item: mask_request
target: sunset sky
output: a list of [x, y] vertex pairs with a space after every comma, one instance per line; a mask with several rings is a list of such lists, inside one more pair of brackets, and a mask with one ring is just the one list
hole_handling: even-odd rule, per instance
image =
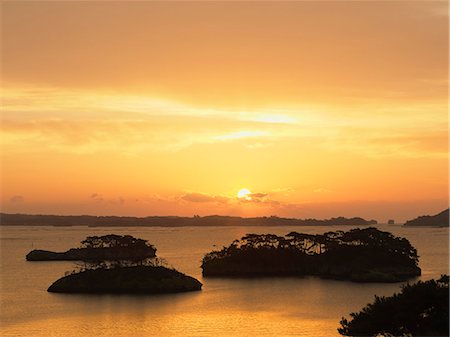
[[385, 221], [390, 217], [400, 221], [420, 215], [436, 213], [448, 206], [447, 80], [448, 76], [448, 8], [446, 2], [421, 1], [213, 2], [7, 2], [2, 2], [2, 36], [1, 211], [8, 212], [115, 215], [201, 215], [216, 214], [251, 216], [270, 215], [325, 218], [336, 216], [359, 216]]

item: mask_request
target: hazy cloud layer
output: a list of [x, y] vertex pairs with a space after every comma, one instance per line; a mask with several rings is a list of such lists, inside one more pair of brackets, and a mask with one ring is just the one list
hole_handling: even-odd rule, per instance
[[20, 195], [16, 195], [12, 197], [8, 200], [12, 203], [23, 203], [25, 200], [26, 199], [22, 196]]
[[180, 198], [186, 201], [199, 203], [210, 202], [222, 203], [226, 203], [231, 199], [225, 196], [211, 195], [200, 193], [188, 193], [184, 195]]

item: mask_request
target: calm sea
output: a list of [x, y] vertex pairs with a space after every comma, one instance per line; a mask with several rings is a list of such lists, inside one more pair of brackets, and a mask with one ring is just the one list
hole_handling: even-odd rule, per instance
[[[0, 264], [1, 286], [0, 310], [1, 336], [212, 336], [216, 337], [225, 336], [338, 336], [337, 330], [341, 317], [358, 310], [373, 299], [374, 295], [390, 295], [400, 290], [401, 284], [360, 284], [342, 281], [324, 280], [312, 277], [298, 278], [226, 279], [202, 279], [200, 266], [202, 255], [215, 248], [219, 248], [248, 233], [273, 233], [283, 235], [293, 230], [309, 233], [322, 233], [329, 230], [348, 229], [352, 227], [212, 227], [156, 228], [22, 227], [0, 227]], [[51, 294], [46, 291], [49, 285], [76, 265], [71, 262], [27, 262], [24, 257], [31, 249], [44, 249], [62, 251], [78, 246], [80, 241], [88, 235], [101, 235], [109, 233], [128, 234], [147, 239], [158, 248], [157, 254], [178, 270], [197, 278], [203, 283], [203, 290], [199, 292], [169, 295], [93, 295]], [[399, 226], [378, 225], [380, 229], [408, 238], [418, 250], [423, 275], [419, 279], [426, 280], [448, 273], [449, 233], [448, 228], [403, 228]]]

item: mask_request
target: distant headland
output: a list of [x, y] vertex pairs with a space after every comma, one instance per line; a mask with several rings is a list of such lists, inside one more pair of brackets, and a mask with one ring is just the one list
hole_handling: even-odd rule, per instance
[[114, 226], [163, 227], [204, 226], [272, 226], [339, 226], [343, 225], [358, 226], [368, 226], [377, 224], [377, 220], [366, 220], [360, 217], [347, 218], [343, 217], [338, 217], [324, 220], [312, 219], [284, 218], [275, 216], [265, 217], [255, 217], [247, 218], [231, 216], [221, 216], [217, 215], [205, 216], [182, 217], [176, 216], [160, 216], [138, 217], [116, 216], [64, 215], [40, 215], [0, 213], [0, 224], [6, 226], [56, 226], [60, 227], [71, 226], [109, 227]]
[[437, 227], [449, 227], [449, 209], [447, 209], [435, 215], [429, 216], [431, 215], [420, 216], [412, 220], [407, 221], [404, 225], [404, 226], [411, 227], [415, 226], [420, 227], [418, 226]]

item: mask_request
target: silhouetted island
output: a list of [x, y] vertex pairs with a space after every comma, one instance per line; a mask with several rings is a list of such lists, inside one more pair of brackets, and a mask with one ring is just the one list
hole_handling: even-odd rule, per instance
[[88, 261], [117, 260], [140, 260], [156, 257], [156, 249], [153, 245], [149, 244], [147, 240], [139, 239], [129, 235], [120, 235], [110, 234], [102, 236], [90, 236], [81, 242], [81, 248], [73, 248], [65, 252], [55, 252], [43, 250], [34, 250], [26, 255], [26, 260], [31, 261], [71, 260]]
[[48, 288], [48, 292], [65, 293], [110, 293], [115, 294], [124, 293], [146, 293], [151, 294], [184, 292], [201, 290], [202, 284], [196, 279], [181, 273], [175, 270], [160, 266], [131, 266], [129, 267], [101, 268], [95, 269], [91, 269], [65, 276], [57, 280]]
[[404, 225], [405, 226], [419, 226], [442, 227], [448, 227], [449, 225], [449, 209], [447, 209], [435, 215], [431, 216], [428, 215], [424, 216], [420, 216], [415, 219], [407, 221]]
[[284, 237], [271, 234], [249, 234], [233, 242], [228, 246], [219, 251], [213, 251], [205, 255], [201, 266], [204, 276], [227, 277], [283, 276], [304, 275], [314, 275], [326, 278], [341, 279], [362, 282], [399, 282], [420, 275], [422, 270], [418, 267], [418, 257], [417, 252], [407, 239], [394, 236], [390, 233], [371, 227], [364, 229], [353, 229], [347, 232], [341, 231], [330, 232], [315, 235], [292, 232]]
[[420, 281], [414, 284], [404, 286], [399, 294], [395, 294], [389, 297], [381, 297], [375, 296], [375, 301], [365, 307], [359, 312], [350, 314], [351, 320], [343, 318], [340, 323], [342, 327], [337, 329], [341, 335], [350, 336], [449, 336], [449, 277], [446, 275], [437, 280], [431, 280], [424, 282]]
[[198, 280], [174, 270], [161, 265], [161, 261], [156, 258], [156, 248], [145, 240], [128, 235], [120, 235], [111, 234], [102, 236], [89, 236], [81, 242], [81, 247], [72, 249], [63, 253], [57, 253], [48, 251], [34, 250], [26, 256], [27, 260], [39, 261], [48, 260], [78, 260], [85, 261], [81, 271], [75, 271], [59, 279], [48, 288], [48, 292], [81, 293], [170, 293], [201, 290], [202, 285]]
[[343, 225], [362, 226], [367, 226], [377, 224], [377, 220], [368, 220], [358, 217], [351, 218], [339, 217], [324, 220], [310, 219], [283, 218], [275, 216], [246, 218], [229, 216], [218, 216], [220, 215], [186, 217], [170, 216], [131, 217], [109, 216], [91, 216], [87, 215], [73, 216], [16, 214], [0, 213], [0, 224], [7, 226], [52, 226], [59, 227], [82, 226], [97, 227], [106, 226], [110, 227], [115, 226], [144, 226], [167, 227], [198, 226], [313, 226], [334, 225], [339, 226]]

